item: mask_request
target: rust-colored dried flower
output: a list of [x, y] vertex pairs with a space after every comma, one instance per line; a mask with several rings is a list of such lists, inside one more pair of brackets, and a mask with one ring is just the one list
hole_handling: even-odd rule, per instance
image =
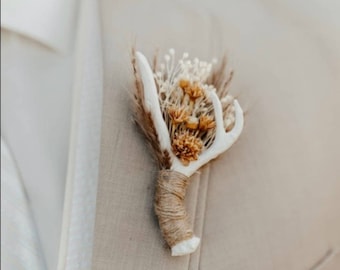
[[215, 122], [211, 116], [203, 115], [202, 115], [199, 120], [199, 129], [203, 131], [204, 131], [214, 128], [216, 124], [215, 123]]
[[179, 84], [180, 88], [184, 89], [183, 90], [188, 87], [189, 87], [190, 83], [188, 80], [182, 79], [179, 81]]
[[174, 154], [181, 160], [184, 165], [188, 165], [190, 161], [192, 161], [197, 160], [200, 153], [202, 151], [203, 143], [201, 139], [194, 136], [187, 131], [184, 132], [179, 134], [176, 134], [172, 142], [172, 146]]
[[173, 106], [168, 109], [168, 112], [170, 117], [173, 122], [173, 124], [178, 124], [182, 123], [187, 120], [188, 116], [188, 112], [185, 109], [176, 107]]
[[197, 84], [192, 84], [194, 85], [191, 85], [185, 88], [184, 91], [190, 98], [190, 99], [194, 100], [204, 95], [203, 89]]
[[183, 80], [180, 80], [178, 84], [183, 91], [189, 96], [191, 100], [194, 100], [204, 95], [204, 91], [203, 90], [198, 84], [199, 83], [190, 83], [190, 81], [182, 79]]

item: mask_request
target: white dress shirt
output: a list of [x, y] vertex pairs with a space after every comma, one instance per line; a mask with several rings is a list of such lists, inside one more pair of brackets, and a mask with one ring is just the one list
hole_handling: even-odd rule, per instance
[[[60, 269], [89, 269], [91, 260], [95, 205], [100, 133], [102, 80], [101, 73], [100, 37], [96, 2], [91, 0], [84, 1], [36, 0], [32, 1], [10, 0], [2, 2], [1, 18], [2, 50], [1, 66], [2, 70], [1, 90], [2, 94], [1, 105], [1, 134], [10, 149], [23, 186], [26, 191], [33, 222], [32, 230], [36, 230], [37, 241], [40, 241], [42, 257], [48, 269], [56, 269], [58, 264]], [[4, 177], [3, 182], [10, 181], [9, 177]]]

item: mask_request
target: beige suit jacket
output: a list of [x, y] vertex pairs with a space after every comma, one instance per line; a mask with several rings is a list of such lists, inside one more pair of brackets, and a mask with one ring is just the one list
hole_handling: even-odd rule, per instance
[[[286, 1], [110, 1], [101, 0], [100, 5], [102, 24], [104, 71], [104, 96], [100, 163], [92, 267], [96, 269], [203, 269], [262, 270], [340, 269], [340, 256], [337, 252], [340, 245], [340, 86], [340, 23], [336, 10], [340, 7], [336, 2], [326, 1], [321, 5], [316, 2]], [[180, 53], [187, 51], [193, 56], [208, 60], [226, 52], [236, 73], [231, 89], [247, 112], [245, 128], [238, 142], [226, 153], [195, 175], [186, 200], [195, 232], [202, 240], [199, 250], [189, 256], [172, 258], [162, 239], [153, 210], [153, 196], [157, 169], [141, 135], [132, 122], [130, 93], [133, 83], [129, 52], [134, 45], [151, 59], [157, 47], [163, 52], [171, 47]]]
[[[173, 1], [137, 0], [63, 0], [2, 0], [1, 27], [1, 92], [1, 136], [8, 148], [3, 147], [4, 161], [1, 180], [2, 201], [6, 202], [1, 210], [2, 247], [1, 264], [4, 268], [43, 269], [160, 269], [301, 270], [340, 270], [340, 141], [340, 30], [340, 1], [328, 0], [259, 0], [255, 1], [221, 0], [179, 0]], [[143, 137], [133, 124], [130, 95], [133, 85], [130, 52], [133, 45], [150, 59], [158, 48], [161, 54], [173, 47], [179, 55], [185, 51], [207, 61], [227, 53], [230, 67], [236, 71], [231, 88], [246, 112], [246, 126], [238, 142], [229, 150], [194, 176], [186, 201], [195, 232], [202, 240], [200, 248], [190, 256], [172, 257], [162, 238], [153, 209], [153, 198], [157, 169], [147, 148]], [[27, 224], [17, 217], [26, 217]], [[11, 194], [21, 194], [21, 200]], [[33, 264], [32, 256], [40, 260]]]

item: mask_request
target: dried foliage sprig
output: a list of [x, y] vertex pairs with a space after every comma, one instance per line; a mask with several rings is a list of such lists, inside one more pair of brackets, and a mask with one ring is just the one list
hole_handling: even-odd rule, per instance
[[132, 54], [132, 62], [135, 78], [135, 120], [145, 135], [154, 153], [160, 169], [155, 196], [155, 209], [163, 236], [171, 248], [173, 257], [188, 254], [195, 251], [199, 244], [200, 239], [194, 235], [184, 205], [184, 200], [187, 187], [190, 182], [190, 176], [201, 167], [231, 147], [242, 132], [244, 123], [243, 112], [237, 100], [228, 94], [228, 88], [234, 72], [227, 74], [225, 57], [218, 66], [215, 61], [208, 63], [198, 59], [190, 60], [188, 54], [184, 53], [181, 59], [176, 62], [175, 51], [170, 49], [159, 69], [156, 66], [157, 58], [154, 59], [154, 65], [152, 69], [143, 54], [134, 50]]

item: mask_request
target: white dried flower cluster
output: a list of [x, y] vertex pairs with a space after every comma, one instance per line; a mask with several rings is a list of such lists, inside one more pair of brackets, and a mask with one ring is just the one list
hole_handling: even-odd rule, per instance
[[165, 63], [160, 64], [160, 69], [154, 74], [158, 87], [159, 93], [166, 93], [170, 94], [175, 90], [177, 85], [180, 80], [186, 80], [192, 83], [198, 83], [205, 90], [211, 90], [209, 91], [216, 89], [211, 85], [207, 85], [206, 82], [211, 73], [213, 64], [217, 63], [215, 59], [210, 62], [200, 61], [197, 57], [192, 61], [188, 59], [189, 55], [188, 53], [184, 53], [181, 59], [176, 63], [175, 53], [175, 49], [170, 49], [168, 54], [164, 55]]

